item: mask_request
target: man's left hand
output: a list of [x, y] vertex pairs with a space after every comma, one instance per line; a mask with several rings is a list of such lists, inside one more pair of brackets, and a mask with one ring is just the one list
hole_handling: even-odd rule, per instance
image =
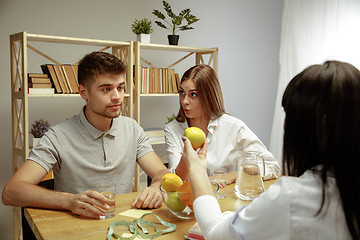
[[155, 208], [159, 208], [163, 202], [159, 187], [160, 182], [156, 182], [147, 187], [140, 192], [134, 200], [131, 205], [132, 207], [141, 208], [147, 208], [151, 209]]

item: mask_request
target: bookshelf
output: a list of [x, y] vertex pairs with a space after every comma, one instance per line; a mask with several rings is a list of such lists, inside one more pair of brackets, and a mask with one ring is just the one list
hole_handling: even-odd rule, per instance
[[[140, 110], [141, 97], [179, 96], [176, 94], [172, 93], [141, 94], [140, 89], [141, 77], [140, 73], [141, 69], [141, 60], [150, 63], [142, 55], [142, 51], [164, 51], [169, 53], [176, 52], [184, 53], [185, 55], [167, 67], [169, 69], [192, 56], [195, 58], [193, 64], [207, 64], [212, 66], [217, 73], [218, 71], [218, 48], [202, 48], [153, 44], [145, 44], [138, 42], [127, 41], [127, 42], [56, 36], [33, 34], [25, 32], [10, 35], [11, 89], [12, 127], [12, 169], [13, 174], [27, 158], [29, 153], [29, 98], [67, 98], [71, 99], [80, 97], [79, 94], [28, 94], [28, 91], [21, 91], [21, 89], [28, 89], [28, 64], [31, 60], [28, 59], [28, 52], [31, 51], [40, 56], [46, 61], [55, 64], [60, 65], [62, 61], [55, 60], [56, 56], [50, 56], [38, 47], [43, 43], [56, 47], [60, 44], [71, 45], [75, 46], [80, 49], [78, 60], [90, 51], [83, 51], [83, 46], [89, 47], [95, 47], [97, 51], [104, 51], [108, 50], [127, 63], [126, 90], [122, 113], [124, 115], [133, 118], [141, 125]], [[15, 206], [14, 211], [14, 239], [22, 239], [21, 209]], [[136, 165], [133, 189], [133, 191], [138, 191], [140, 174], [138, 165]], [[163, 144], [163, 134], [156, 132], [156, 140], [151, 144]], [[203, 61], [206, 54], [209, 58], [208, 62]], [[37, 43], [37, 47], [34, 47], [33, 43]]]

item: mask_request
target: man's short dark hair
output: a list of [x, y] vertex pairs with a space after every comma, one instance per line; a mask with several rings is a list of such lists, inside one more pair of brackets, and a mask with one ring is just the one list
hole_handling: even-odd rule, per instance
[[100, 75], [113, 74], [111, 75], [121, 74], [126, 72], [126, 64], [118, 58], [112, 54], [105, 52], [100, 52], [96, 51], [86, 55], [80, 60], [78, 68], [78, 84], [86, 87], [90, 86], [93, 80]]

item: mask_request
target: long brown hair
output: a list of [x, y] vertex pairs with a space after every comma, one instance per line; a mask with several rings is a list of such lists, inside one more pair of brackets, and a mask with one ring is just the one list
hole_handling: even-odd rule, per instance
[[[215, 119], [219, 117], [225, 113], [225, 109], [224, 105], [222, 92], [220, 84], [216, 72], [208, 65], [203, 64], [199, 65], [196, 65], [187, 70], [182, 76], [181, 83], [186, 80], [191, 79], [195, 82], [196, 89], [200, 100], [202, 111], [206, 119], [211, 120]], [[180, 108], [176, 120], [180, 122], [189, 122], [180, 103]]]

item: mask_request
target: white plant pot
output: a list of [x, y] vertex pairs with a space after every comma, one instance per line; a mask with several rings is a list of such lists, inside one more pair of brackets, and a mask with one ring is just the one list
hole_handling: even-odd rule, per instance
[[150, 43], [150, 34], [138, 34], [137, 37], [137, 41], [140, 41], [142, 43]]

